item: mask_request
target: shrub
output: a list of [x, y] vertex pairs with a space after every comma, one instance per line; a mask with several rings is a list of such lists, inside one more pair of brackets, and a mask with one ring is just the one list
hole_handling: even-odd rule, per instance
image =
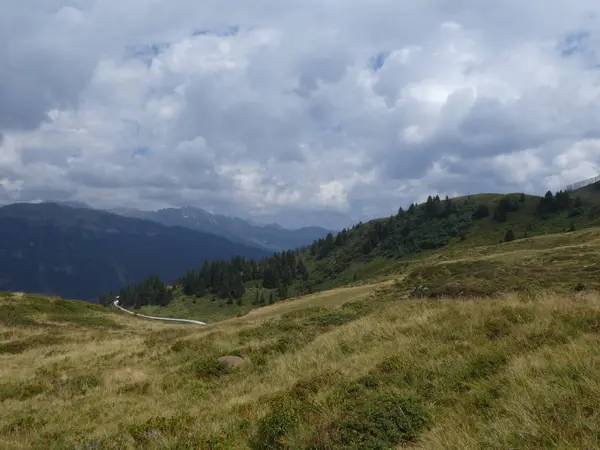
[[496, 373], [507, 363], [507, 356], [497, 351], [491, 351], [489, 352], [484, 352], [477, 354], [473, 359], [469, 360], [462, 373], [463, 380], [471, 380], [483, 378], [487, 378]]
[[0, 305], [0, 324], [4, 325], [8, 327], [19, 326], [30, 326], [37, 325], [36, 321], [27, 315], [30, 312], [25, 306], [8, 304], [9, 305]]
[[484, 283], [482, 279], [481, 282], [477, 284], [473, 284], [454, 282], [443, 283], [437, 286], [432, 287], [426, 294], [428, 298], [455, 298], [459, 297], [464, 298], [472, 298], [485, 297], [497, 294], [500, 290], [498, 288], [493, 286], [489, 283]]
[[344, 311], [332, 311], [311, 317], [305, 321], [305, 325], [328, 326], [337, 326], [342, 325], [351, 321], [356, 318], [356, 314], [352, 312]]
[[504, 242], [510, 242], [515, 240], [515, 235], [512, 229], [507, 229], [504, 238]]
[[259, 450], [268, 449], [281, 449], [286, 448], [285, 440], [285, 436], [294, 431], [299, 425], [302, 411], [299, 405], [301, 404], [288, 394], [277, 396], [277, 397], [271, 401], [271, 409], [258, 423], [258, 429], [252, 443], [252, 448]]
[[579, 207], [574, 209], [568, 213], [568, 218], [572, 218], [584, 215], [584, 213], [585, 213], [583, 209]]
[[354, 403], [352, 409], [348, 409], [346, 413], [331, 423], [314, 438], [311, 448], [316, 449], [342, 448], [349, 449], [384, 449], [396, 447], [401, 444], [414, 441], [430, 424], [430, 416], [427, 410], [414, 399], [398, 396], [388, 393], [378, 393], [367, 396], [362, 402]]
[[473, 213], [472, 216], [472, 220], [479, 220], [489, 216], [490, 212], [488, 206], [484, 204], [479, 204], [477, 208]]
[[200, 379], [208, 380], [218, 378], [228, 373], [229, 369], [228, 365], [224, 362], [220, 361], [215, 357], [207, 357], [196, 361], [192, 363], [192, 370], [195, 376]]

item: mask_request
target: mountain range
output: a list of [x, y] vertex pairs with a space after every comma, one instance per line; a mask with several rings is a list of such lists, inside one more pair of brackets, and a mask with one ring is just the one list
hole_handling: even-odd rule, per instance
[[397, 259], [450, 245], [485, 245], [552, 232], [571, 230], [600, 224], [600, 183], [569, 192], [548, 193], [543, 197], [520, 194], [482, 194], [442, 200], [431, 196], [421, 205], [413, 204], [405, 211], [400, 209], [397, 215], [356, 225], [335, 235], [322, 236], [327, 230], [317, 229], [286, 230], [276, 225], [262, 226], [192, 208], [168, 209], [152, 212], [121, 210], [116, 213], [91, 209], [79, 204], [68, 206], [51, 203], [10, 205], [0, 208], [0, 290], [19, 290], [86, 299], [90, 299], [155, 274], [170, 283], [191, 269], [199, 269], [206, 260], [223, 260], [235, 255], [261, 260], [272, 254], [267, 245], [307, 246], [296, 255], [306, 263], [308, 275], [301, 275], [296, 287], [292, 262], [294, 252], [269, 260], [263, 275], [274, 279], [264, 285], [290, 287], [280, 297], [299, 294], [307, 290], [320, 290], [334, 283], [341, 283], [362, 277], [360, 267], [383, 258]]
[[179, 226], [189, 228], [198, 231], [222, 236], [234, 242], [255, 246], [272, 251], [278, 251], [297, 248], [311, 243], [316, 240], [334, 232], [321, 227], [313, 226], [296, 229], [288, 229], [276, 224], [262, 225], [240, 218], [211, 213], [202, 209], [190, 207], [170, 208], [153, 211], [146, 211], [130, 208], [120, 208], [109, 211], [124, 216], [150, 220], [170, 226]]
[[157, 275], [169, 282], [187, 270], [201, 266], [205, 260], [227, 259], [235, 255], [260, 259], [272, 253], [267, 250], [183, 227], [169, 226], [148, 220], [126, 217], [105, 211], [48, 203], [21, 203], [0, 207], [0, 291], [26, 291], [87, 300], [93, 300], [110, 289], [116, 289], [144, 278], [151, 274]]

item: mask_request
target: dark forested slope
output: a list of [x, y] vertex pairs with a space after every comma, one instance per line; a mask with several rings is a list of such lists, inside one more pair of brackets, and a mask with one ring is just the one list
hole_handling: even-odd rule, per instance
[[[395, 261], [412, 259], [423, 253], [449, 246], [474, 247], [551, 233], [567, 231], [600, 224], [600, 185], [592, 185], [577, 191], [549, 193], [542, 197], [520, 194], [482, 194], [449, 199], [431, 195], [424, 204], [411, 204], [406, 210], [400, 208], [394, 216], [358, 224], [335, 235], [331, 233], [308, 246], [292, 251], [281, 252], [260, 260], [236, 257], [225, 261], [214, 261], [181, 275], [175, 282], [175, 295], [199, 298], [223, 299], [229, 305], [253, 304], [258, 305], [332, 287], [365, 278]], [[131, 286], [121, 294], [132, 305], [152, 304], [148, 286], [159, 286], [155, 279], [138, 286]], [[169, 302], [165, 298], [159, 295], [161, 303]], [[108, 295], [103, 301], [111, 301]], [[146, 294], [137, 295], [138, 290]]]
[[14, 204], [0, 208], [0, 290], [24, 291], [58, 295], [69, 298], [92, 299], [109, 290], [118, 289], [124, 285], [137, 282], [154, 273], [169, 282], [191, 268], [201, 266], [205, 260], [226, 259], [234, 255], [239, 255], [260, 259], [270, 254], [266, 251], [232, 242], [224, 238], [179, 227], [169, 227], [149, 221], [124, 217], [106, 212], [89, 209], [73, 208], [50, 203], [37, 204]]

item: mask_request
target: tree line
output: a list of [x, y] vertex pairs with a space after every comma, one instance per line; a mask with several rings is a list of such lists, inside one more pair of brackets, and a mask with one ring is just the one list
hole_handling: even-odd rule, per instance
[[[165, 282], [156, 276], [151, 276], [139, 283], [128, 285], [119, 290], [120, 304], [125, 307], [132, 307], [136, 309], [146, 305], [155, 305], [166, 306], [173, 298], [173, 291], [178, 290], [188, 296], [198, 297], [211, 296], [215, 299], [225, 299], [231, 304], [234, 300], [238, 301], [245, 295], [247, 282], [253, 282], [255, 286], [263, 288], [268, 291], [275, 290], [278, 299], [288, 298], [289, 287], [298, 281], [307, 281], [311, 277], [308, 270], [298, 251], [289, 251], [276, 253], [269, 257], [259, 261], [239, 256], [235, 256], [229, 260], [211, 261], [205, 261], [201, 269], [193, 269], [174, 281], [171, 287], [166, 287]], [[100, 304], [109, 305], [114, 302], [115, 295], [112, 291], [100, 297]], [[275, 297], [271, 291], [266, 299], [265, 293], [257, 297], [256, 303], [273, 302]]]
[[222, 299], [239, 299], [245, 295], [245, 283], [254, 282], [266, 289], [277, 289], [280, 297], [285, 297], [285, 290], [297, 280], [309, 280], [309, 273], [298, 251], [289, 250], [284, 252], [276, 253], [272, 256], [259, 261], [236, 256], [227, 261], [206, 261], [202, 268], [188, 271], [185, 275], [175, 281], [175, 285], [181, 288], [183, 293], [187, 295], [199, 297], [207, 295], [212, 295]]
[[[127, 285], [120, 289], [117, 294], [119, 297], [119, 303], [122, 307], [137, 309], [143, 306], [152, 305], [166, 306], [173, 300], [173, 291], [157, 276], [151, 276], [138, 283]], [[99, 300], [101, 305], [108, 306], [114, 302], [116, 296], [112, 291], [102, 296]]]
[[[490, 207], [467, 199], [453, 200], [447, 197], [443, 200], [438, 195], [429, 197], [423, 204], [412, 203], [406, 210], [399, 208], [396, 214], [384, 219], [375, 220], [365, 224], [361, 222], [350, 228], [345, 228], [335, 235], [331, 233], [303, 248], [276, 253], [259, 261], [239, 256], [227, 260], [205, 261], [202, 267], [190, 270], [172, 283], [172, 288], [167, 288], [162, 280], [154, 276], [139, 283], [127, 286], [119, 291], [122, 305], [135, 308], [149, 304], [167, 305], [173, 297], [173, 290], [179, 290], [187, 296], [198, 297], [210, 296], [214, 299], [224, 299], [229, 303], [240, 302], [249, 286], [257, 288], [255, 303], [261, 304], [287, 298], [294, 292], [298, 293], [311, 292], [313, 287], [329, 280], [334, 280], [352, 264], [379, 256], [398, 257], [446, 246], [452, 238], [466, 239], [468, 231], [473, 222], [490, 216]], [[541, 217], [573, 207], [581, 208], [581, 201], [578, 197], [573, 201], [567, 191], [558, 191], [555, 195], [549, 191], [538, 201], [537, 212]], [[499, 200], [493, 211], [493, 219], [502, 222], [506, 221], [508, 214], [519, 209], [526, 199], [525, 194], [519, 196], [507, 195]], [[110, 292], [100, 300], [104, 304], [111, 304], [114, 298]], [[504, 240], [515, 239], [509, 234]], [[311, 260], [310, 269], [306, 265]]]

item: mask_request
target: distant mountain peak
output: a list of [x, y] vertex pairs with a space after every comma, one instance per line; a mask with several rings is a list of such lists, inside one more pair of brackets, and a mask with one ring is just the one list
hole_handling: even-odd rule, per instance
[[56, 204], [62, 206], [66, 206], [74, 208], [90, 209], [94, 209], [91, 206], [83, 202], [75, 201], [60, 201], [48, 200], [44, 200], [40, 203], [49, 203]]
[[170, 226], [180, 226], [225, 237], [233, 241], [251, 245], [273, 251], [292, 249], [308, 245], [322, 237], [326, 236], [330, 231], [319, 227], [307, 227], [294, 230], [285, 228], [277, 223], [261, 224], [237, 217], [231, 217], [219, 214], [213, 214], [203, 209], [190, 206], [179, 208], [165, 208], [154, 211], [146, 211], [122, 209], [112, 211], [126, 216], [149, 219]]

